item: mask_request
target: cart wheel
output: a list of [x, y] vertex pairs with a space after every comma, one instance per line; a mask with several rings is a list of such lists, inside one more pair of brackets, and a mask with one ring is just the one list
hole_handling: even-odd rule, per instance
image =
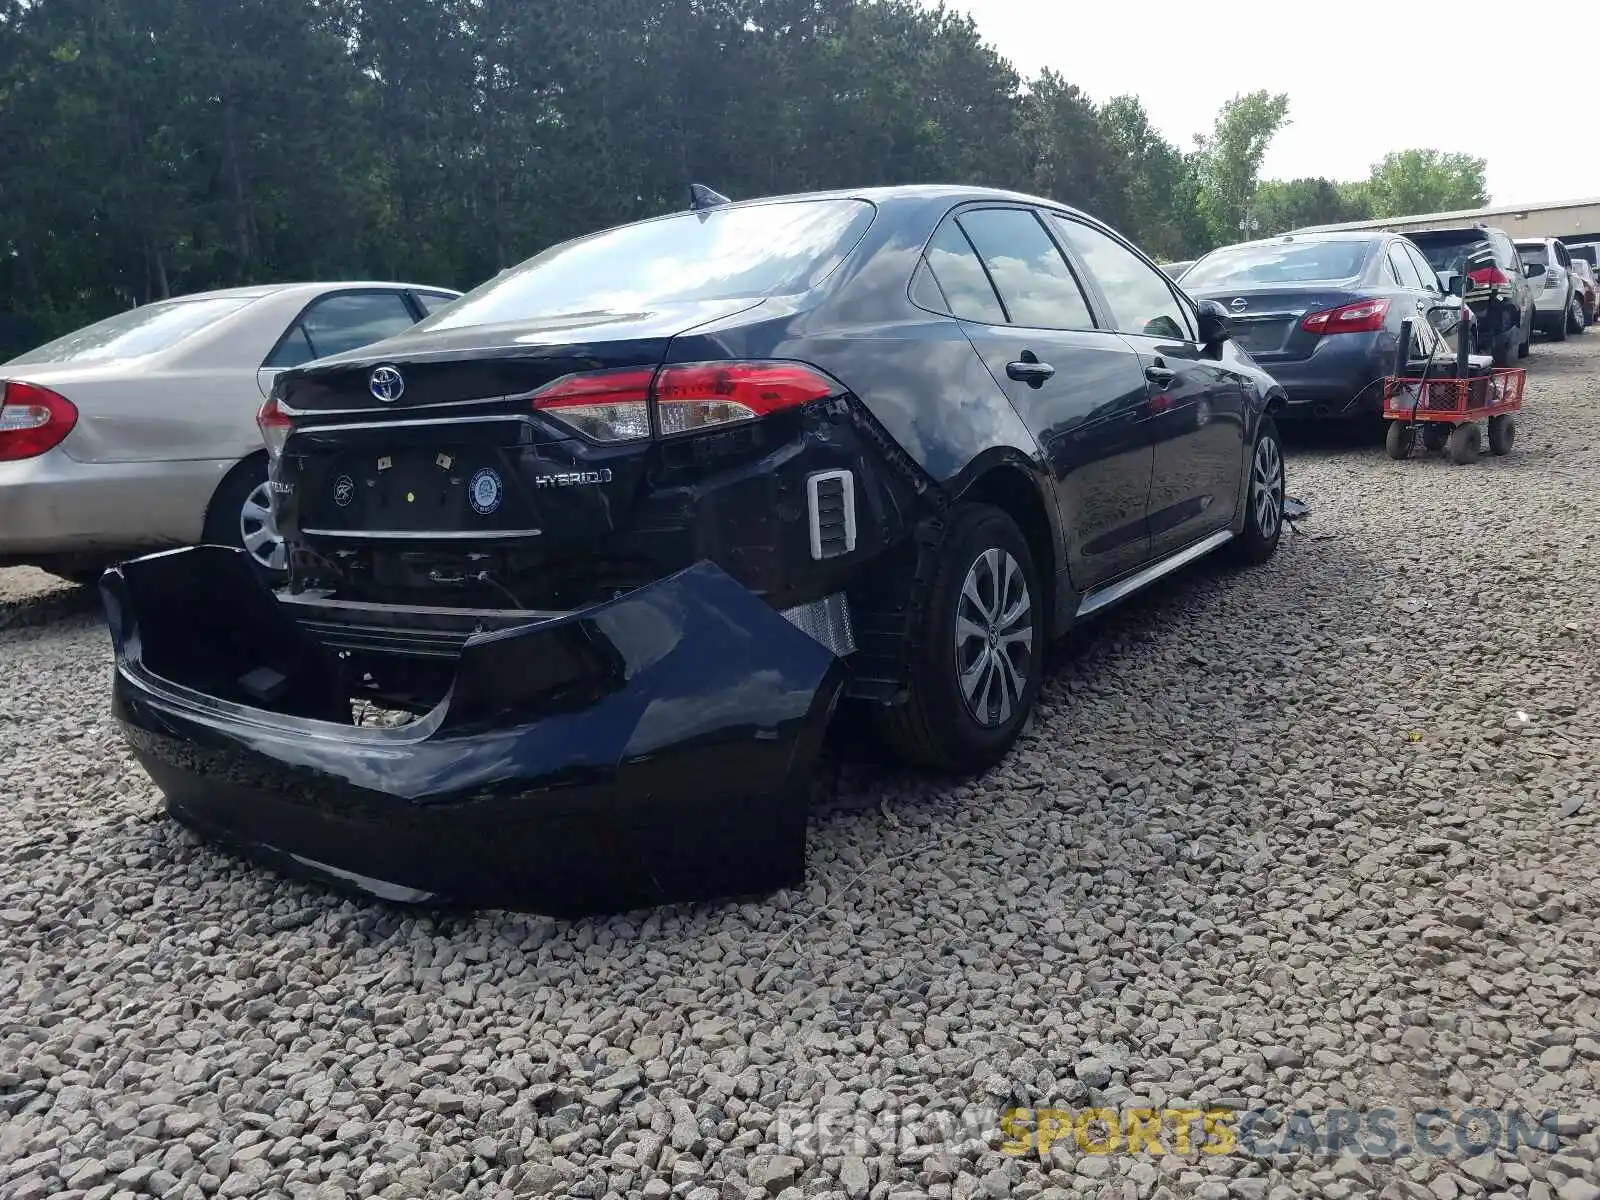
[[1397, 420], [1390, 422], [1385, 441], [1386, 452], [1391, 459], [1404, 460], [1410, 456], [1415, 446], [1416, 434], [1415, 428], [1405, 421]]
[[1457, 464], [1467, 464], [1473, 462], [1480, 452], [1482, 437], [1480, 428], [1475, 421], [1456, 425], [1447, 438], [1447, 449], [1452, 461]]
[[1490, 450], [1494, 455], [1501, 456], [1508, 454], [1513, 448], [1516, 435], [1515, 419], [1509, 415], [1503, 414], [1489, 418], [1487, 439]]
[[1425, 448], [1430, 452], [1437, 453], [1445, 449], [1450, 431], [1448, 427], [1435, 423], [1429, 423], [1422, 428], [1421, 439]]

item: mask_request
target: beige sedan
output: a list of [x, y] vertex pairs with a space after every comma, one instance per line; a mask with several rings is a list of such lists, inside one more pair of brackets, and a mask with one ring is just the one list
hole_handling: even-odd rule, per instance
[[449, 289], [397, 283], [274, 284], [209, 292], [137, 307], [70, 334], [0, 365], [0, 565], [32, 564], [70, 579], [90, 580], [112, 560], [153, 549], [207, 542], [243, 547], [269, 579], [286, 568], [284, 547], [273, 526], [264, 448], [254, 418], [278, 371], [396, 334], [459, 296]]

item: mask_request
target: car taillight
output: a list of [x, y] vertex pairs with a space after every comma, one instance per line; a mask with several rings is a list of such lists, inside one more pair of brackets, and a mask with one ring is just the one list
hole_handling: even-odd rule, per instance
[[1301, 328], [1315, 334], [1327, 334], [1373, 332], [1382, 329], [1389, 309], [1389, 302], [1386, 298], [1361, 301], [1308, 314], [1302, 319]]
[[795, 362], [709, 362], [666, 366], [656, 371], [646, 368], [579, 374], [558, 379], [533, 395], [532, 406], [593, 440], [612, 443], [650, 438], [650, 405], [654, 401], [660, 436], [670, 436], [757, 419], [843, 393], [843, 387], [821, 371]]
[[1467, 278], [1470, 284], [1477, 287], [1484, 287], [1507, 286], [1510, 282], [1509, 278], [1498, 266], [1489, 266], [1467, 272]]
[[78, 411], [72, 403], [54, 391], [34, 384], [4, 380], [0, 385], [0, 461], [16, 461], [35, 457], [52, 449], [63, 441], [73, 429], [78, 419]]
[[290, 418], [283, 412], [275, 396], [271, 396], [260, 407], [256, 416], [256, 422], [270, 457], [275, 459], [281, 455], [292, 425]]

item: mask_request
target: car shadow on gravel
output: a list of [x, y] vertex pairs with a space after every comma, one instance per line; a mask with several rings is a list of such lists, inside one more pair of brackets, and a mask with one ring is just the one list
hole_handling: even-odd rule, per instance
[[[812, 840], [831, 821], [881, 809], [884, 798], [917, 795], [934, 801], [1004, 775], [1015, 788], [1048, 786], [1053, 790], [1075, 790], [1071, 777], [1030, 778], [1018, 762], [1036, 739], [1071, 738], [1074, 692], [1084, 685], [1103, 689], [1108, 681], [1126, 680], [1155, 649], [1186, 669], [1215, 675], [1228, 672], [1243, 653], [1258, 654], [1262, 636], [1283, 620], [1301, 620], [1306, 595], [1337, 592], [1345, 600], [1340, 610], [1351, 615], [1347, 637], [1367, 633], [1366, 617], [1378, 607], [1377, 583], [1386, 576], [1377, 563], [1364, 571], [1356, 560], [1364, 556], [1335, 534], [1287, 529], [1278, 556], [1265, 566], [1242, 570], [1210, 558], [1160, 580], [1111, 609], [1077, 625], [1046, 651], [1046, 675], [1037, 716], [1009, 759], [977, 779], [955, 781], [898, 765], [878, 750], [861, 722], [839, 723], [813, 801]], [[1333, 658], [1301, 653], [1298, 647], [1292, 654], [1265, 657], [1279, 664], [1274, 675], [1251, 677], [1255, 690], [1241, 711], [1247, 716], [1261, 717], [1269, 703], [1261, 686], [1314, 681], [1319, 668], [1333, 666]], [[1226, 628], [1239, 642], [1218, 640], [1203, 631]], [[1130, 683], [1128, 701], [1147, 704], [1149, 697]], [[1341, 631], [1324, 628], [1324, 635], [1340, 637]], [[1370, 590], [1354, 582], [1372, 580]]]
[[41, 626], [99, 610], [99, 594], [96, 588], [65, 584], [60, 587], [12, 599], [0, 599], [0, 632], [11, 629]]

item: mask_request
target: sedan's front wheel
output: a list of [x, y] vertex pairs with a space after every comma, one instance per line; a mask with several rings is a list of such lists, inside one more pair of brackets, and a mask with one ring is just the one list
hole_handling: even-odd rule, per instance
[[927, 597], [920, 633], [909, 652], [910, 688], [906, 701], [882, 712], [881, 733], [900, 757], [916, 765], [958, 773], [981, 770], [999, 761], [1016, 741], [1034, 707], [1040, 684], [1045, 616], [1042, 593], [1030, 548], [1015, 521], [998, 507], [961, 504], [950, 513], [948, 531]]

